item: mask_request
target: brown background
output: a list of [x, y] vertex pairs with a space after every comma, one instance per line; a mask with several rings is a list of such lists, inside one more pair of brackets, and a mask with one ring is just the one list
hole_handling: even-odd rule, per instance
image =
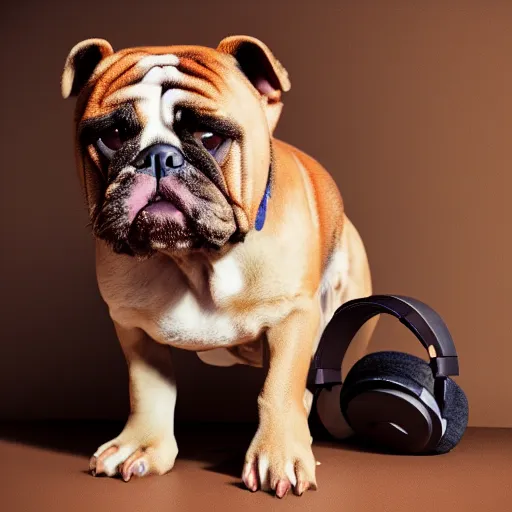
[[[454, 336], [460, 355], [461, 375], [458, 380], [469, 396], [471, 426], [512, 426], [512, 389], [510, 385], [511, 333], [506, 310], [512, 290], [510, 266], [511, 214], [505, 203], [512, 187], [512, 2], [503, 1], [457, 2], [369, 1], [207, 1], [183, 2], [145, 0], [113, 2], [103, 0], [30, 2], [19, 0], [1, 8], [2, 174], [1, 193], [1, 272], [0, 418], [123, 418], [128, 407], [125, 364], [95, 282], [92, 242], [74, 168], [71, 123], [74, 102], [60, 99], [60, 76], [66, 55], [75, 43], [89, 37], [106, 37], [116, 49], [126, 46], [192, 43], [214, 46], [227, 34], [244, 33], [263, 39], [287, 68], [292, 82], [277, 135], [313, 155], [328, 168], [341, 188], [349, 214], [364, 238], [373, 267], [375, 291], [413, 295], [433, 305], [444, 317]], [[180, 419], [243, 420], [255, 418], [255, 398], [263, 375], [258, 370], [241, 368], [221, 369], [202, 365], [192, 353], [175, 354], [180, 387], [178, 413]], [[371, 350], [395, 348], [423, 355], [418, 343], [394, 319], [382, 319]]]

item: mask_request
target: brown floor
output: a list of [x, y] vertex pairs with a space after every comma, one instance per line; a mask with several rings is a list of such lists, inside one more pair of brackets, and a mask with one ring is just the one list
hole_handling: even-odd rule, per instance
[[458, 512], [470, 511], [487, 512], [512, 510], [512, 429], [468, 429], [462, 442], [452, 453], [436, 457], [403, 457], [365, 452], [348, 445], [315, 442], [314, 451], [321, 464], [316, 471], [320, 490], [306, 493], [301, 499], [290, 494], [282, 501], [266, 493], [250, 493], [241, 486], [239, 478], [244, 452], [253, 430], [245, 426], [185, 426], [177, 431], [180, 455], [173, 471], [165, 476], [134, 480], [128, 483], [115, 479], [91, 477], [87, 471], [88, 458], [97, 446], [117, 433], [119, 424], [81, 424], [7, 425], [0, 427], [0, 508], [3, 512], [60, 511], [70, 512], [91, 511], [146, 512], [256, 510], [325, 510], [397, 512], [443, 511]]

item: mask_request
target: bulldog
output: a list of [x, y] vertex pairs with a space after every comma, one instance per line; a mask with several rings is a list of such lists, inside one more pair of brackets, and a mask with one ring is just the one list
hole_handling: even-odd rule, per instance
[[[372, 285], [367, 255], [360, 235], [344, 211], [341, 195], [329, 173], [313, 158], [272, 136], [283, 108], [282, 95], [291, 89], [288, 73], [265, 44], [250, 36], [229, 36], [214, 49], [200, 46], [137, 47], [115, 51], [105, 39], [87, 39], [74, 46], [67, 57], [61, 80], [62, 98], [76, 98], [74, 125], [76, 164], [95, 240], [97, 280], [127, 362], [129, 373], [130, 415], [121, 434], [99, 447], [89, 462], [92, 474], [119, 475], [127, 482], [132, 476], [161, 475], [171, 470], [179, 453], [174, 433], [176, 386], [169, 346], [196, 352], [205, 363], [224, 366], [239, 364], [261, 367], [266, 346], [269, 365], [258, 400], [259, 423], [241, 469], [244, 485], [253, 492], [261, 488], [283, 498], [290, 490], [298, 495], [317, 487], [316, 466], [308, 421], [313, 396], [306, 389], [307, 372], [323, 330], [336, 309], [345, 301], [372, 294]], [[356, 359], [365, 351], [376, 323], [371, 321], [360, 331], [353, 354]]]

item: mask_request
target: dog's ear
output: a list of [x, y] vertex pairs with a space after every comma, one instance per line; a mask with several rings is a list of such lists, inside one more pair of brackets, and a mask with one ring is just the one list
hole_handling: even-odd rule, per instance
[[113, 49], [110, 43], [103, 39], [94, 38], [85, 40], [75, 45], [71, 50], [66, 60], [61, 81], [61, 92], [64, 99], [71, 97], [77, 96], [90, 78], [100, 61], [114, 53]]
[[267, 105], [267, 117], [271, 133], [278, 121], [282, 108], [281, 93], [289, 91], [291, 86], [287, 71], [263, 42], [253, 37], [241, 35], [225, 37], [217, 46], [217, 51], [232, 55], [236, 60], [240, 68], [251, 83], [266, 101]]

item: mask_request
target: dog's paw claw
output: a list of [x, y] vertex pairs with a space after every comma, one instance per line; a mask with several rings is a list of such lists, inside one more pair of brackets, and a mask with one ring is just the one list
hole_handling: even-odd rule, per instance
[[148, 463], [144, 460], [143, 456], [144, 454], [142, 450], [139, 450], [132, 455], [121, 465], [120, 472], [124, 481], [127, 482], [131, 479], [132, 476], [141, 477], [147, 474], [148, 468]]
[[305, 492], [308, 490], [316, 490], [316, 484], [308, 482], [300, 481], [302, 482], [299, 482], [295, 489], [295, 494], [299, 496], [300, 496]]
[[90, 460], [89, 461], [89, 470], [92, 475], [92, 476], [96, 476], [96, 468], [97, 460], [96, 456], [92, 456]]
[[105, 466], [107, 459], [113, 455], [118, 451], [118, 446], [111, 446], [102, 451], [98, 450], [91, 458], [89, 462], [89, 470], [93, 476], [97, 476], [105, 473], [107, 476], [111, 476], [109, 470]]
[[258, 487], [258, 481], [257, 470], [254, 465], [250, 465], [246, 467], [246, 468], [242, 477], [243, 482], [248, 489], [253, 492], [257, 491]]
[[253, 457], [249, 457], [244, 467], [242, 478], [245, 485], [250, 491], [254, 492], [260, 489], [264, 491], [273, 491], [278, 498], [284, 498], [292, 489], [294, 494], [299, 496], [309, 489], [316, 490], [315, 471], [314, 472], [315, 465], [312, 457], [305, 456], [303, 460], [295, 459], [295, 463], [289, 462], [284, 464], [281, 458], [282, 454], [276, 453], [272, 455], [263, 453]]
[[289, 480], [281, 480], [277, 483], [276, 488], [276, 495], [278, 498], [282, 498], [286, 496], [290, 490], [292, 486]]
[[160, 442], [155, 446], [146, 446], [136, 441], [125, 441], [121, 439], [114, 440], [100, 447], [91, 458], [89, 464], [89, 470], [94, 477], [102, 474], [111, 477], [118, 475], [126, 482], [130, 481], [132, 477], [142, 477], [151, 474], [161, 475], [171, 470], [174, 464], [178, 451], [174, 437]]

